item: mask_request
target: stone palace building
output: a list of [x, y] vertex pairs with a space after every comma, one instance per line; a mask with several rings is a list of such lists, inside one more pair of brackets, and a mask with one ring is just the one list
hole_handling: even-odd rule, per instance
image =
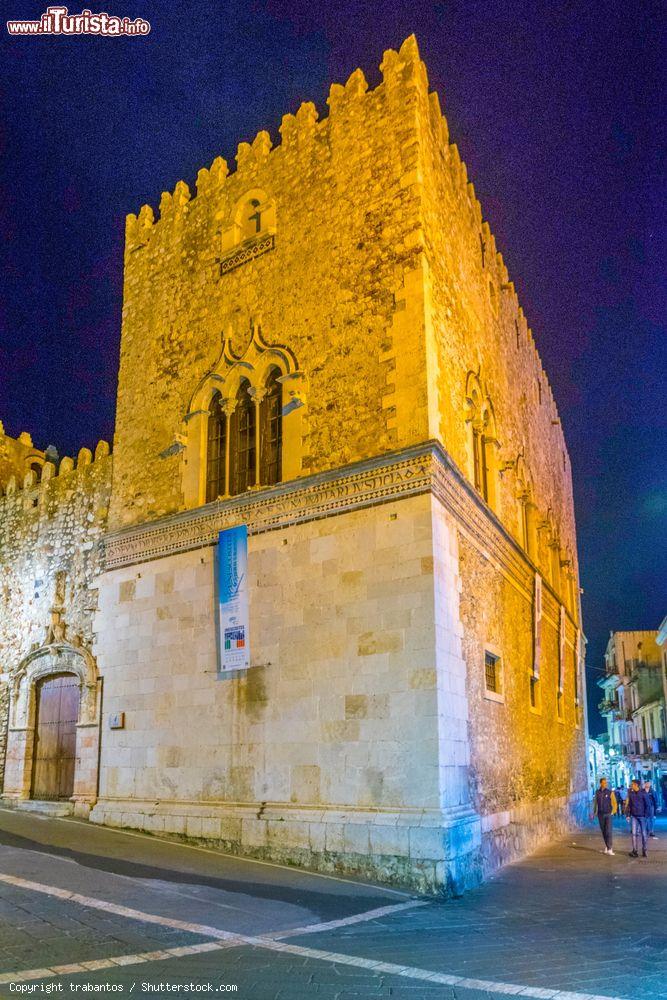
[[[579, 818], [586, 804], [583, 650], [570, 465], [556, 404], [514, 289], [411, 37], [382, 59], [382, 83], [370, 91], [361, 70], [331, 87], [326, 118], [310, 102], [283, 118], [276, 149], [266, 131], [239, 145], [233, 173], [221, 157], [198, 173], [195, 197], [184, 182], [127, 220], [121, 351], [113, 457], [105, 443], [72, 459], [33, 447], [30, 434], [0, 435], [0, 769], [4, 800], [22, 808], [70, 808], [94, 822], [209, 842], [230, 851], [446, 892], [469, 886]], [[249, 668], [224, 674], [219, 669], [215, 567], [218, 532], [235, 524], [248, 526]]]

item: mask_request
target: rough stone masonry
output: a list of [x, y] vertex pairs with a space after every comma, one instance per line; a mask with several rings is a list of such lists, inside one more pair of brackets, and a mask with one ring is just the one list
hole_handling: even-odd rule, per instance
[[[445, 892], [464, 888], [580, 818], [586, 799], [581, 620], [570, 464], [554, 399], [514, 289], [429, 83], [414, 37], [382, 57], [382, 82], [371, 92], [360, 69], [330, 91], [326, 118], [308, 102], [282, 120], [277, 148], [266, 131], [238, 147], [234, 173], [220, 157], [197, 175], [196, 197], [182, 180], [160, 200], [159, 219], [147, 205], [127, 222], [121, 351], [114, 455], [51, 463], [25, 436], [0, 438], [2, 579], [0, 630], [2, 682], [8, 718], [4, 797], [18, 806], [31, 798], [40, 686], [59, 671], [79, 676], [81, 697], [72, 803], [93, 821], [206, 841], [229, 850]], [[249, 526], [250, 669], [222, 679], [217, 670], [214, 568], [218, 530], [240, 523]], [[269, 420], [265, 399], [276, 382], [281, 406]], [[230, 487], [243, 462], [250, 471], [241, 490]], [[279, 470], [263, 460], [271, 439]], [[212, 467], [222, 484], [211, 500]]]

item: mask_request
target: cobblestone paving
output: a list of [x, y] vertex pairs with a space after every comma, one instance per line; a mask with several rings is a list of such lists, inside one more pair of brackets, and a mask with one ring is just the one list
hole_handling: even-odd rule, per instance
[[[38, 838], [24, 818], [0, 811], [0, 875], [9, 874], [121, 904], [171, 920], [176, 912], [182, 921], [198, 921], [251, 938], [276, 931], [277, 943], [212, 942], [204, 935], [144, 922], [0, 882], [0, 974], [103, 959], [133, 962], [109, 968], [27, 980], [23, 987], [62, 985], [68, 996], [78, 987], [107, 984], [125, 995], [167, 992], [165, 986], [196, 986], [198, 993], [225, 992], [224, 986], [237, 986], [232, 995], [255, 1000], [348, 1000], [363, 998], [479, 1000], [511, 993], [562, 1000], [604, 996], [635, 1000], [667, 1000], [667, 822], [661, 821], [648, 861], [628, 859], [625, 828], [617, 827], [617, 857], [602, 856], [597, 832], [591, 829], [504, 870], [482, 888], [458, 900], [405, 909], [406, 896], [390, 895], [374, 888], [246, 862], [64, 821], [40, 821]], [[380, 905], [393, 907], [386, 916], [307, 934], [293, 934], [295, 928], [365, 913]], [[161, 957], [166, 949], [194, 947], [208, 940], [203, 953]], [[426, 981], [425, 977], [435, 973], [466, 978], [466, 985]], [[15, 986], [0, 984], [0, 997], [16, 996]], [[147, 856], [155, 860], [140, 877], [132, 866], [145, 865]], [[390, 963], [391, 969], [368, 968], [374, 963]], [[62, 853], [62, 841], [71, 845], [66, 861]], [[159, 952], [139, 962], [138, 955]]]

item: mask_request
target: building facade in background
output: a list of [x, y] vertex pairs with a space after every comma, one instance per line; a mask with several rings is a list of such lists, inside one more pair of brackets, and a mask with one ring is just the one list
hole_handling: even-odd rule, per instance
[[607, 735], [605, 745], [617, 772], [651, 780], [660, 796], [662, 803], [667, 805], [667, 726], [666, 722], [667, 654], [664, 648], [666, 631], [663, 624], [660, 630], [619, 631], [611, 633], [605, 655], [605, 675], [597, 682], [605, 694], [598, 708], [607, 721]]
[[[180, 835], [248, 854], [441, 890], [464, 887], [567, 827], [587, 810], [584, 691], [577, 555], [570, 466], [556, 405], [518, 299], [412, 39], [383, 56], [381, 85], [370, 91], [360, 69], [330, 91], [325, 119], [308, 102], [283, 119], [276, 149], [266, 131], [238, 148], [234, 173], [220, 157], [197, 176], [196, 197], [182, 181], [160, 200], [159, 219], [147, 205], [127, 222], [122, 340], [113, 459], [103, 444], [75, 462], [21, 454], [5, 471], [1, 507], [3, 598], [0, 636], [8, 730], [3, 794], [8, 801], [65, 800], [95, 822]], [[221, 529], [246, 525], [249, 668], [221, 675], [217, 632], [216, 543]]]

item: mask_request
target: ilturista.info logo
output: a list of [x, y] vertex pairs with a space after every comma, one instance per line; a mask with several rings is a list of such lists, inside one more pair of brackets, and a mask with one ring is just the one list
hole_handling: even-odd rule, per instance
[[15, 36], [64, 35], [90, 35], [110, 37], [144, 36], [150, 33], [151, 27], [149, 22], [141, 18], [131, 19], [127, 17], [120, 17], [103, 12], [94, 13], [87, 9], [82, 10], [80, 14], [69, 14], [68, 8], [63, 6], [49, 6], [38, 20], [21, 20], [7, 21], [8, 34]]

